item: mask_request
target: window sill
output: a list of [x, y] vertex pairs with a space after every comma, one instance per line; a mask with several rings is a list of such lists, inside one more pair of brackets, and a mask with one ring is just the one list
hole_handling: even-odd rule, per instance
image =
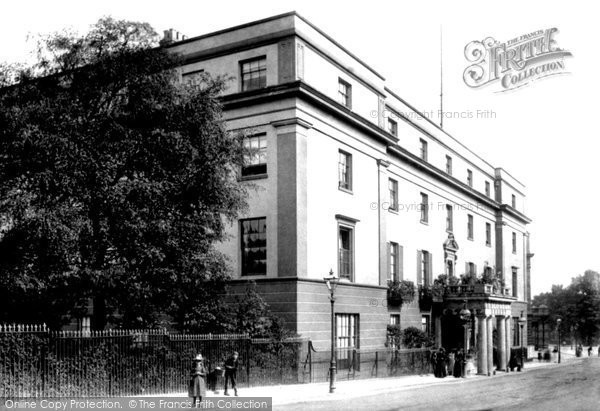
[[490, 247], [491, 249], [491, 243], [486, 243], [486, 247]]
[[388, 208], [388, 211], [394, 214], [398, 215], [399, 213], [397, 209]]
[[453, 229], [446, 229], [446, 232], [450, 234], [453, 234]]
[[474, 238], [472, 237], [467, 237], [467, 240], [472, 241], [474, 241]]
[[349, 194], [353, 195], [353, 191], [350, 189], [345, 188], [341, 187], [338, 186], [338, 190], [342, 191]]
[[243, 176], [239, 177], [238, 181], [246, 181], [255, 180], [264, 179], [268, 178], [268, 174], [264, 173], [266, 174], [260, 174]]
[[420, 220], [420, 223], [424, 225], [427, 225], [428, 227], [429, 223], [429, 222], [424, 220]]

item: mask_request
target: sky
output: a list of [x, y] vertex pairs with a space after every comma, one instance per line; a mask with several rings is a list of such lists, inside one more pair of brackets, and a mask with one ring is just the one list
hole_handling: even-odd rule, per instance
[[[116, 18], [149, 22], [160, 34], [165, 29], [174, 28], [191, 37], [289, 11], [296, 10], [384, 76], [388, 86], [418, 109], [434, 113], [432, 120], [439, 122], [440, 66], [440, 30], [442, 35], [444, 111], [450, 113], [444, 120], [444, 129], [494, 166], [502, 167], [526, 186], [526, 214], [534, 221], [529, 227], [532, 244], [532, 293], [548, 292], [552, 284], [570, 284], [571, 278], [589, 269], [600, 271], [600, 251], [595, 237], [600, 231], [600, 186], [595, 179], [598, 175], [599, 135], [596, 120], [600, 87], [598, 42], [595, 32], [597, 14], [591, 2], [523, 1], [482, 2], [478, 1], [407, 1], [331, 2], [307, 0], [297, 1], [231, 1], [213, 2], [180, 0], [176, 2], [108, 0], [96, 2], [56, 0], [38, 1], [3, 3], [0, 18], [0, 61], [23, 61], [30, 58], [34, 44], [28, 40], [32, 35], [70, 28], [84, 32], [102, 16], [110, 15]], [[472, 41], [491, 37], [502, 42], [532, 32], [553, 27], [558, 29], [555, 39], [559, 47], [571, 52], [573, 56], [564, 61], [567, 74], [549, 77], [514, 91], [501, 93], [489, 87], [471, 89], [463, 82], [463, 72], [469, 64], [464, 55], [465, 46]], [[477, 119], [477, 110], [494, 113]], [[463, 118], [465, 113], [471, 113], [475, 118]]]

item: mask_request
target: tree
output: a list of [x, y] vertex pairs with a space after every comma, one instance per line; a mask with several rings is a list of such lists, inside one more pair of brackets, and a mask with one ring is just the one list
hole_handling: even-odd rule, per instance
[[157, 46], [157, 35], [148, 24], [102, 18], [82, 38], [66, 33], [50, 35], [40, 43], [37, 62], [29, 67], [0, 67], [0, 214], [2, 218], [2, 236], [0, 240], [0, 298], [4, 302], [0, 311], [0, 320], [42, 322], [56, 327], [65, 321], [65, 316], [78, 313], [90, 299], [94, 306], [93, 328], [102, 329], [109, 321], [124, 327], [144, 327], [158, 325], [168, 313], [180, 327], [206, 332], [223, 330], [222, 299], [229, 273], [226, 259], [213, 245], [225, 238], [225, 225], [245, 208], [245, 191], [234, 176], [244, 157], [242, 137], [229, 134], [225, 129], [218, 97], [225, 80], [204, 75], [195, 84], [183, 84], [178, 78], [179, 57]]
[[561, 285], [553, 285], [550, 293], [543, 293], [534, 297], [531, 305], [538, 306], [544, 304], [548, 307], [549, 315], [548, 322], [554, 324], [559, 316], [562, 320], [562, 329], [570, 333], [572, 329], [575, 339], [591, 345], [600, 333], [600, 273], [589, 270], [582, 275], [572, 278], [571, 284], [566, 288]]

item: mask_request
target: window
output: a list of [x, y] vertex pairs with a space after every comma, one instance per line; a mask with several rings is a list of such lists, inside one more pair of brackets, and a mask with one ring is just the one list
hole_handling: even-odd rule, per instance
[[338, 170], [339, 184], [338, 188], [350, 191], [352, 190], [352, 157], [349, 153], [339, 150]]
[[259, 275], [266, 275], [267, 259], [267, 251], [266, 222], [266, 218], [256, 218], [241, 220], [241, 244], [242, 276]]
[[348, 368], [349, 365], [352, 358], [352, 350], [355, 348], [359, 348], [359, 314], [336, 314], [336, 342], [338, 366], [340, 368]]
[[447, 204], [446, 207], [446, 231], [448, 232], [452, 232], [453, 230], [453, 210], [452, 205]]
[[389, 242], [389, 280], [396, 281], [400, 280], [399, 275], [399, 245], [393, 242]]
[[518, 297], [518, 276], [517, 267], [512, 267], [512, 296], [514, 297]]
[[452, 157], [448, 156], [446, 156], [446, 173], [450, 175], [452, 175]]
[[420, 139], [420, 157], [425, 161], [427, 161], [428, 153], [428, 143], [424, 139]]
[[258, 135], [250, 136], [244, 139], [244, 147], [246, 151], [244, 165], [242, 168], [242, 176], [262, 175], [267, 173], [267, 143], [266, 134], [262, 134]]
[[347, 108], [351, 108], [352, 96], [352, 89], [350, 84], [343, 80], [339, 78], [338, 89], [338, 102], [347, 107]]
[[396, 136], [397, 136], [398, 132], [397, 127], [397, 122], [394, 120], [390, 118], [388, 118], [388, 132], [393, 135]]
[[486, 231], [486, 246], [491, 246], [491, 225], [490, 223], [486, 223], [485, 229]]
[[85, 316], [78, 319], [78, 331], [85, 333], [89, 333], [91, 331], [90, 322], [90, 318], [89, 316]]
[[425, 250], [418, 250], [418, 260], [417, 285], [430, 285], [431, 281], [431, 262], [432, 260], [431, 253]]
[[430, 319], [429, 315], [422, 315], [421, 325], [421, 329], [426, 335], [430, 335]]
[[420, 221], [423, 223], [428, 223], [428, 214], [429, 206], [428, 195], [423, 193], [421, 193], [421, 201], [420, 208], [421, 216]]
[[516, 208], [516, 197], [513, 193], [511, 199], [511, 204], [513, 208]]
[[490, 187], [490, 183], [491, 182], [487, 181], [485, 183], [485, 195], [489, 197], [491, 194]]
[[468, 262], [467, 265], [467, 273], [471, 275], [476, 275], [476, 265], [472, 262]]
[[397, 181], [393, 179], [389, 179], [389, 209], [395, 211], [399, 210], [398, 209], [398, 183]]
[[203, 72], [204, 74], [204, 69], [198, 69], [200, 70], [196, 70], [182, 74], [182, 79], [184, 83], [183, 84], [196, 86], [202, 83], [202, 82], [204, 78]]
[[473, 215], [468, 214], [467, 234], [467, 238], [472, 241], [474, 237], [473, 232]]
[[515, 232], [513, 232], [512, 235], [512, 253], [515, 254], [516, 254], [517, 250], [517, 236]]
[[266, 58], [265, 56], [246, 61], [241, 63], [242, 85], [242, 91], [246, 91], [258, 89], [266, 87]]
[[390, 324], [393, 325], [400, 325], [400, 315], [398, 314], [391, 314], [390, 317]]
[[353, 275], [353, 246], [354, 248], [353, 239], [353, 228], [339, 224], [338, 233], [338, 267], [339, 277], [352, 281]]
[[473, 175], [472, 170], [468, 169], [467, 172], [467, 183], [469, 187], [473, 187]]

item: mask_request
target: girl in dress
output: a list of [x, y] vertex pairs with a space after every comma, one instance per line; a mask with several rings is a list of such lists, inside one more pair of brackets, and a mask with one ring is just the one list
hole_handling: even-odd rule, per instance
[[202, 397], [206, 395], [206, 380], [207, 372], [204, 364], [202, 355], [198, 354], [193, 361], [190, 378], [189, 389], [189, 397], [191, 397], [193, 402], [193, 407], [198, 407], [202, 401]]

